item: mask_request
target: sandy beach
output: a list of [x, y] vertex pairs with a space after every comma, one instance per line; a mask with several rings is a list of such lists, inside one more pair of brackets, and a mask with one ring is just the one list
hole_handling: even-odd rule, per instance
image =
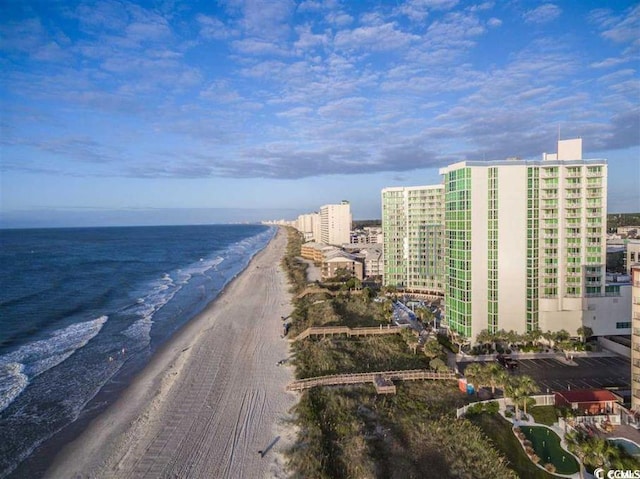
[[81, 436], [61, 451], [45, 476], [55, 478], [87, 477], [96, 478], [239, 478], [286, 477], [282, 452], [294, 439], [292, 427], [288, 422], [290, 408], [296, 403], [296, 396], [285, 391], [286, 384], [294, 378], [291, 366], [278, 366], [277, 362], [288, 357], [288, 342], [282, 338], [282, 316], [289, 316], [291, 306], [286, 277], [279, 264], [288, 240], [285, 231], [280, 230], [266, 248], [254, 257], [250, 264], [207, 309], [175, 335], [159, 352], [113, 405], [93, 422]]

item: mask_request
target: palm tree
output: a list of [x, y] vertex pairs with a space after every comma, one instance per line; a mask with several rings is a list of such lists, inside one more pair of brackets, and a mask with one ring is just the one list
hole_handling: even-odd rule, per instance
[[517, 382], [517, 377], [511, 376], [504, 386], [504, 395], [510, 399], [514, 403], [516, 413], [515, 417], [518, 418], [519, 416], [519, 403], [522, 397], [521, 391], [518, 387]]
[[529, 398], [529, 396], [539, 391], [539, 387], [535, 382], [530, 376], [518, 376], [518, 387], [524, 400], [524, 414], [527, 415], [527, 401]]
[[423, 353], [430, 359], [441, 356], [443, 351], [441, 345], [436, 338], [429, 338], [423, 346]]
[[502, 386], [503, 388], [507, 380], [508, 376], [502, 366], [495, 362], [485, 364], [485, 367], [487, 379], [492, 391], [492, 395], [495, 396], [495, 390], [497, 386]]
[[587, 326], [582, 326], [577, 329], [577, 333], [580, 337], [581, 338], [581, 342], [585, 342], [587, 339], [593, 335], [593, 329]]
[[527, 376], [512, 376], [507, 382], [505, 386], [505, 395], [510, 398], [514, 402], [516, 409], [516, 417], [518, 417], [519, 408], [519, 404], [523, 403], [524, 414], [527, 415], [527, 401], [530, 395], [538, 391], [539, 389], [537, 385], [531, 377]]
[[485, 344], [493, 344], [495, 341], [495, 335], [491, 333], [486, 329], [482, 329], [476, 338], [476, 342], [484, 345]]
[[581, 444], [582, 449], [584, 452], [585, 461], [595, 467], [601, 467], [610, 468], [612, 463], [617, 461], [620, 457], [620, 450], [615, 445], [603, 438], [593, 437]]
[[524, 336], [525, 336], [525, 340], [534, 344], [542, 337], [542, 333], [540, 329], [532, 329], [534, 330], [527, 331]]
[[561, 330], [556, 332], [554, 336], [556, 341], [560, 342], [569, 340], [570, 336], [569, 332], [564, 329]]

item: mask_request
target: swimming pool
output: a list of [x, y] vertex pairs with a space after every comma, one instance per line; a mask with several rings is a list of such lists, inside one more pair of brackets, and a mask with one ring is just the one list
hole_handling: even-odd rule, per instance
[[635, 457], [640, 457], [640, 446], [634, 442], [628, 439], [619, 437], [621, 438], [608, 438], [607, 440], [612, 443], [616, 445], [620, 446], [629, 454]]

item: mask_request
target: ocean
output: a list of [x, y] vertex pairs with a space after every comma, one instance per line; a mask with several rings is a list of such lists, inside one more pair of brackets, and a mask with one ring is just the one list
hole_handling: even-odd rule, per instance
[[107, 407], [136, 372], [147, 363], [155, 351], [183, 325], [204, 309], [273, 237], [276, 228], [259, 225], [204, 225], [190, 226], [79, 228], [24, 230], [0, 230], [0, 478], [11, 476], [38, 476], [56, 450], [71, 438], [69, 432]]

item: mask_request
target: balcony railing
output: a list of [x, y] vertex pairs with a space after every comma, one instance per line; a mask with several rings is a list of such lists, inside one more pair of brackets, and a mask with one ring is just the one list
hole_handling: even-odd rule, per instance
[[602, 175], [602, 171], [591, 171], [587, 170], [586, 175], [588, 177], [601, 177]]

